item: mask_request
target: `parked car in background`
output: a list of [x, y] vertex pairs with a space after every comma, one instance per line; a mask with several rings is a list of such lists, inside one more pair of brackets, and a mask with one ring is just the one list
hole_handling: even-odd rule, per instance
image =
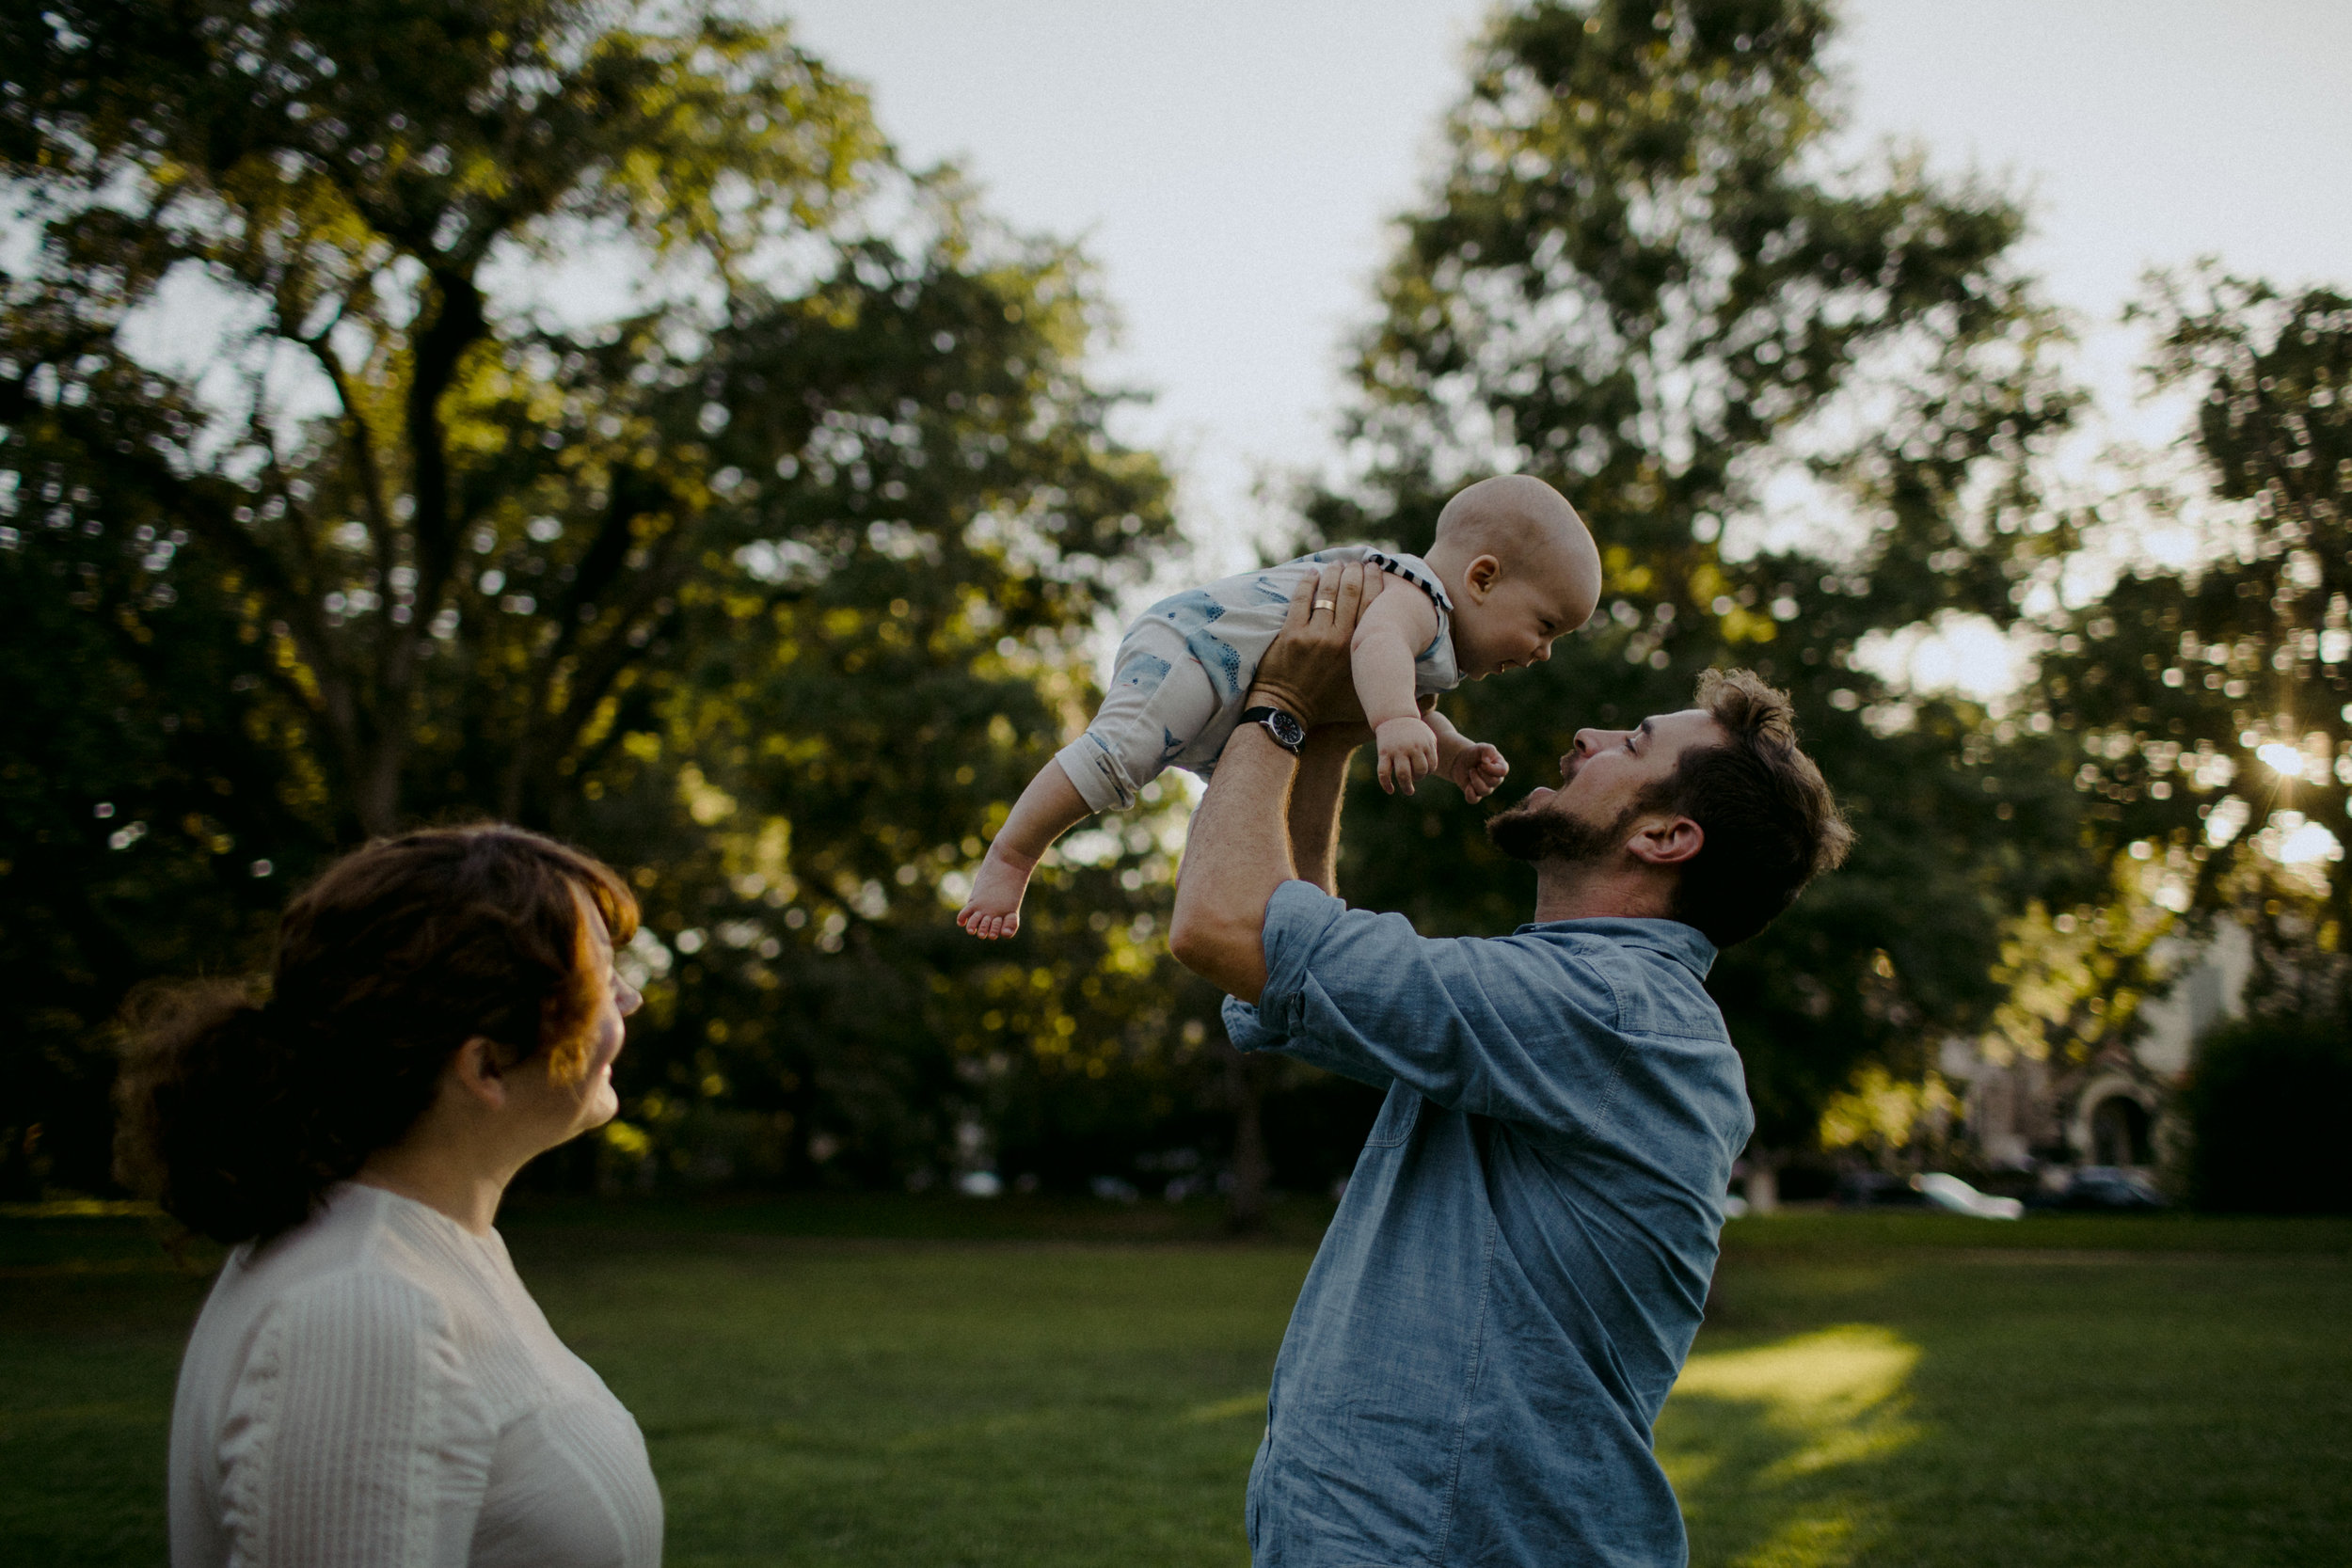
[[2025, 1206], [2019, 1199], [1984, 1194], [1956, 1176], [1941, 1172], [1925, 1172], [1913, 1179], [1913, 1183], [1931, 1207], [1944, 1212], [1988, 1219], [2015, 1220], [2022, 1217]]
[[1874, 1171], [1849, 1171], [1840, 1177], [1836, 1197], [1840, 1207], [1899, 1208], [1922, 1209], [1988, 1219], [2014, 1220], [2022, 1216], [2025, 1207], [2018, 1199], [1983, 1194], [1962, 1179], [1945, 1172], [1927, 1172], [1907, 1179]]
[[2169, 1208], [2169, 1199], [2145, 1178], [2128, 1169], [2111, 1166], [2083, 1166], [2073, 1172], [2066, 1185], [2055, 1195], [2037, 1200], [2035, 1207], [2064, 1211], [2090, 1212], [2152, 1212]]
[[1834, 1201], [1841, 1208], [1923, 1208], [1927, 1202], [1925, 1196], [1905, 1179], [1874, 1170], [1849, 1170], [1839, 1174]]

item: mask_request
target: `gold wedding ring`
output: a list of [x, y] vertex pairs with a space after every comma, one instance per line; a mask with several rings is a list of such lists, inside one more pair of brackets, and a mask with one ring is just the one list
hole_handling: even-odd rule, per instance
[[1325, 597], [1313, 599], [1311, 608], [1315, 610], [1334, 610], [1336, 605], [1336, 599]]

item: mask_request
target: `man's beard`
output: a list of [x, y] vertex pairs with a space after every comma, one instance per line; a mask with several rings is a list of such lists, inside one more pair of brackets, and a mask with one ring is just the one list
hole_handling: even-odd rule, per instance
[[1559, 861], [1576, 863], [1601, 862], [1622, 848], [1634, 821], [1649, 807], [1641, 801], [1628, 807], [1607, 825], [1597, 826], [1568, 812], [1539, 812], [1525, 801], [1486, 820], [1486, 830], [1495, 848], [1513, 859], [1533, 863]]

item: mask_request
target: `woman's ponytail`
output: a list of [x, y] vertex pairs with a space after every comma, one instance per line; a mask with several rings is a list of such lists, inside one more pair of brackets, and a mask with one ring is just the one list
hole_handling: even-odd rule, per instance
[[151, 1194], [167, 1212], [196, 1231], [231, 1243], [281, 1230], [306, 1217], [317, 1189], [300, 1174], [310, 1163], [300, 1146], [305, 1117], [294, 1101], [292, 1063], [267, 1007], [256, 1002], [248, 986], [213, 982], [180, 988], [152, 990], [134, 999], [127, 1021], [125, 1059], [118, 1085], [118, 1171], [129, 1184]]

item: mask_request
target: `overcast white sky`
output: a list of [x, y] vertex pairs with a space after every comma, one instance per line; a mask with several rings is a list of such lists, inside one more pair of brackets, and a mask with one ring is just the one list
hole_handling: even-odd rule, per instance
[[[1470, 0], [784, 0], [810, 48], [873, 88], [882, 123], [914, 162], [959, 158], [984, 186], [991, 208], [1018, 226], [1082, 238], [1126, 325], [1102, 370], [1157, 397], [1131, 429], [1172, 455], [1184, 481], [1184, 516], [1213, 564], [1238, 556], [1264, 519], [1248, 497], [1255, 474], [1329, 461], [1343, 339], [1368, 316], [1369, 279], [1387, 250], [1387, 220], [1412, 204], [1438, 152], [1438, 121], [1461, 90], [1463, 52], [1487, 8]], [[1893, 136], [1923, 142], [1934, 166], [2001, 173], [2028, 190], [2039, 227], [2027, 258], [2087, 328], [2083, 369], [2123, 430], [2153, 437], [2163, 422], [2132, 409], [2132, 337], [2111, 325], [2147, 265], [2181, 266], [2202, 255], [2286, 282], [2352, 279], [2352, 3], [2320, 0], [1850, 0], [1839, 44], [1857, 153]]]

